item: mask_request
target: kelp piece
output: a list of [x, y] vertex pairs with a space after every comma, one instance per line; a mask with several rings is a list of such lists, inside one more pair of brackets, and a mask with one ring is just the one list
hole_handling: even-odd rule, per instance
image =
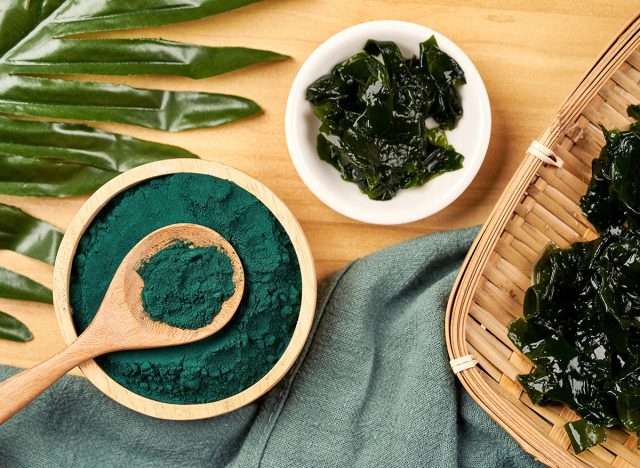
[[24, 196], [43, 196], [62, 197], [82, 195], [90, 193], [112, 178], [129, 169], [157, 160], [179, 158], [197, 158], [194, 154], [181, 148], [142, 140], [89, 127], [84, 125], [21, 120], [0, 117], [0, 193]]
[[576, 453], [580, 453], [585, 450], [606, 441], [607, 437], [605, 430], [602, 426], [595, 425], [584, 420], [579, 420], [577, 421], [567, 423], [564, 427], [567, 434], [568, 435], [573, 448]]
[[47, 223], [34, 217], [15, 207], [0, 203], [0, 249], [12, 250], [16, 252], [42, 261], [50, 264], [54, 263], [55, 257], [63, 235], [59, 230]]
[[[605, 144], [599, 157], [592, 161], [592, 178], [589, 184], [587, 191], [581, 200], [581, 208], [591, 223], [601, 232], [613, 226], [619, 226], [626, 221], [631, 225], [640, 226], [640, 186], [637, 181], [640, 173], [640, 128], [637, 122], [627, 131], [602, 129], [605, 137]], [[628, 113], [631, 117], [640, 118], [640, 106], [629, 106]]]
[[[321, 77], [308, 87], [305, 97], [314, 105], [314, 113], [321, 122], [320, 133], [317, 139], [317, 151], [320, 158], [334, 166], [345, 180], [356, 183], [362, 192], [376, 200], [387, 200], [393, 198], [399, 190], [424, 184], [438, 175], [462, 168], [463, 158], [448, 142], [442, 129], [454, 127], [462, 113], [457, 87], [464, 83], [464, 75], [456, 62], [437, 48], [435, 37], [421, 44], [421, 58], [405, 60], [396, 43], [370, 40], [364, 45], [364, 50], [335, 66], [330, 74]], [[442, 128], [427, 128], [425, 120], [432, 116]]]
[[[599, 157], [594, 160], [592, 178], [581, 204], [584, 212], [601, 233], [600, 237], [592, 241], [575, 243], [567, 250], [549, 246], [534, 268], [534, 284], [526, 291], [523, 306], [524, 317], [510, 323], [508, 337], [534, 364], [533, 372], [517, 377], [534, 403], [543, 405], [552, 402], [563, 402], [573, 409], [584, 419], [567, 424], [565, 428], [577, 453], [606, 440], [605, 428], [621, 425], [635, 434], [640, 431], [640, 250], [639, 202], [640, 172], [640, 135], [636, 124], [629, 131], [604, 130], [606, 143]], [[640, 116], [640, 107], [628, 109], [631, 116]]]
[[420, 45], [420, 59], [418, 63], [414, 60], [412, 70], [421, 77], [424, 83], [430, 85], [433, 101], [428, 113], [440, 124], [441, 128], [450, 129], [454, 128], [457, 122], [461, 118], [463, 111], [457, 88], [466, 83], [464, 73], [456, 61], [438, 47], [435, 37], [431, 38]]
[[438, 47], [436, 40], [433, 36], [421, 44], [419, 57], [405, 60], [398, 46], [394, 42], [369, 40], [365, 46], [365, 51], [374, 56], [381, 55], [390, 75], [394, 88], [396, 105], [414, 112], [419, 112], [434, 119], [444, 129], [451, 129], [455, 127], [463, 112], [458, 88], [466, 83], [464, 72], [456, 61]]
[[612, 229], [594, 241], [574, 244], [568, 251], [551, 246], [539, 261], [534, 272], [535, 284], [526, 291], [524, 303], [524, 318], [516, 320], [509, 326], [508, 337], [536, 366], [531, 374], [519, 376], [519, 380], [533, 401], [538, 404], [545, 404], [553, 401], [566, 403], [589, 422], [608, 427], [616, 424], [619, 418], [612, 392], [620, 377], [620, 363], [630, 361], [639, 351], [640, 335], [635, 311], [640, 310], [636, 286], [640, 283], [640, 260], [636, 260], [640, 245], [640, 232], [633, 230]]
[[6, 313], [0, 311], [0, 339], [3, 339], [20, 342], [27, 342], [33, 340], [33, 335], [26, 325], [14, 317]]
[[0, 297], [11, 299], [23, 300], [39, 302], [53, 304], [52, 291], [44, 286], [24, 276], [0, 267]]

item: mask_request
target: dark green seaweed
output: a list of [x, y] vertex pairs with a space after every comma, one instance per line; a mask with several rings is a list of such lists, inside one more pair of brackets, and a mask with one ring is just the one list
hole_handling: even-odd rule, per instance
[[[534, 272], [534, 284], [525, 292], [523, 317], [509, 324], [508, 337], [534, 364], [533, 372], [517, 377], [533, 402], [540, 405], [556, 402], [566, 403], [583, 418], [564, 426], [577, 453], [606, 440], [605, 428], [620, 425], [635, 433], [640, 433], [640, 224], [640, 126], [636, 123], [627, 131], [603, 129], [606, 142], [599, 157], [593, 161], [591, 182], [580, 203], [584, 213], [601, 234], [594, 241], [577, 243], [565, 250], [550, 245], [536, 265]], [[628, 113], [636, 119], [640, 117], [640, 106], [630, 106]]]
[[[637, 153], [640, 149], [640, 126], [636, 121], [628, 131], [612, 130], [603, 129], [606, 142], [599, 158], [594, 159], [592, 166], [592, 178], [586, 193], [581, 200], [581, 206], [588, 219], [598, 230], [603, 231], [612, 226], [618, 226], [626, 220], [630, 225], [638, 226], [640, 221], [640, 185], [637, 178], [640, 173], [640, 158]], [[628, 115], [640, 121], [640, 105], [628, 107]]]
[[592, 424], [585, 420], [579, 420], [565, 424], [565, 428], [568, 434], [573, 448], [576, 453], [580, 453], [586, 449], [598, 444], [605, 442], [608, 439], [606, 433], [603, 427]]
[[[438, 175], [462, 168], [463, 158], [448, 142], [443, 130], [454, 128], [462, 114], [462, 107], [457, 88], [465, 83], [464, 73], [457, 62], [438, 48], [435, 38], [431, 38], [420, 45], [420, 56], [406, 60], [395, 43], [370, 40], [365, 44], [363, 51], [336, 65], [330, 74], [321, 77], [308, 87], [306, 97], [313, 105], [315, 114], [321, 122], [317, 143], [318, 156], [338, 169], [344, 179], [357, 184], [361, 191], [376, 200], [389, 200], [401, 189], [422, 185]], [[439, 128], [427, 128], [426, 121], [430, 116], [439, 124]]]

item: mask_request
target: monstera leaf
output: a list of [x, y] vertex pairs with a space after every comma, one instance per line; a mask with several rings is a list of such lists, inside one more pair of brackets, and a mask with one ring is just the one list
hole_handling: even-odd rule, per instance
[[96, 121], [113, 121], [173, 131], [217, 125], [250, 116], [260, 111], [259, 105], [241, 97], [207, 93], [191, 93], [137, 89], [128, 86], [67, 80], [25, 77], [24, 74], [43, 74], [160, 75], [179, 75], [199, 78], [216, 75], [256, 63], [284, 59], [282, 55], [267, 51], [242, 48], [213, 48], [153, 39], [79, 39], [67, 36], [98, 31], [140, 28], [196, 19], [252, 3], [248, 0], [137, 0], [86, 1], [82, 0], [5, 0], [8, 4], [0, 13], [0, 112], [18, 115]]
[[[82, 34], [159, 26], [203, 18], [254, 3], [259, 0], [2, 0], [0, 7], [0, 113], [5, 114], [0, 119], [0, 194], [65, 197], [87, 194], [127, 169], [159, 159], [197, 157], [178, 147], [145, 141], [77, 124], [28, 120], [24, 118], [65, 119], [87, 122], [117, 122], [168, 131], [176, 131], [215, 126], [252, 116], [261, 110], [257, 103], [245, 98], [223, 94], [143, 89], [88, 79], [61, 79], [50, 75], [172, 75], [199, 79], [213, 76], [263, 62], [279, 61], [288, 57], [271, 51], [238, 47], [209, 47], [159, 39], [106, 39], [78, 37]], [[62, 235], [57, 229], [11, 206], [0, 204], [0, 249], [9, 249], [52, 264]], [[49, 302], [50, 291], [29, 279], [5, 270], [0, 270], [0, 297]], [[22, 323], [0, 311], [0, 338], [27, 340], [32, 336]]]
[[[287, 57], [270, 51], [237, 47], [207, 47], [156, 39], [78, 39], [76, 34], [154, 26], [201, 18], [250, 4], [257, 0], [139, 0], [134, 2], [121, 0], [98, 1], [70, 0], [5, 0], [0, 10], [0, 112], [7, 115], [87, 121], [112, 121], [169, 131], [216, 126], [257, 114], [261, 109], [255, 102], [241, 97], [209, 93], [141, 89], [119, 84], [52, 78], [41, 75], [58, 74], [142, 75], [179, 75], [194, 78], [208, 77], [262, 62], [281, 60]], [[75, 124], [33, 122], [4, 116], [0, 121], [0, 193], [30, 196], [71, 196], [87, 194], [123, 171], [138, 165], [160, 159], [196, 156], [183, 149], [140, 140]]]

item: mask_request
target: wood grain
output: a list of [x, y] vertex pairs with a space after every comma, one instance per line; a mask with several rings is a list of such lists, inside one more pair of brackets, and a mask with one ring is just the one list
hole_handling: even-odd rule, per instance
[[[418, 0], [405, 1], [395, 0], [270, 0], [243, 9], [199, 21], [138, 32], [120, 32], [112, 37], [150, 36], [209, 45], [234, 45], [266, 48], [291, 55], [292, 59], [286, 62], [254, 67], [214, 78], [196, 81], [179, 78], [91, 78], [124, 82], [147, 87], [235, 93], [255, 99], [266, 110], [262, 115], [223, 127], [172, 134], [121, 125], [103, 124], [97, 126], [148, 139], [180, 145], [205, 158], [232, 165], [265, 183], [286, 203], [300, 222], [311, 244], [319, 277], [323, 278], [353, 260], [385, 246], [435, 231], [483, 223], [520, 161], [531, 140], [544, 128], [561, 103], [609, 41], [637, 11], [637, 0], [621, 0], [614, 3], [595, 0], [574, 1]], [[444, 34], [461, 46], [479, 69], [488, 90], [492, 107], [492, 139], [484, 166], [468, 190], [449, 208], [426, 220], [398, 227], [371, 226], [349, 220], [326, 207], [309, 192], [298, 177], [288, 156], [284, 135], [284, 112], [289, 86], [305, 58], [323, 41], [333, 34], [356, 23], [379, 19], [399, 19], [423, 24]], [[0, 340], [0, 363], [29, 367], [64, 347], [51, 306], [0, 299], [0, 310], [15, 314], [33, 330], [36, 340], [25, 345]], [[65, 230], [84, 198], [59, 200], [2, 196], [0, 201], [17, 205]], [[0, 263], [47, 285], [52, 286], [52, 267], [9, 252], [0, 252]]]

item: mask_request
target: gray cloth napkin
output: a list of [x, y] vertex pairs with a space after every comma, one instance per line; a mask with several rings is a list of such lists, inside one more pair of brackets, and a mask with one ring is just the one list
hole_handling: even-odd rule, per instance
[[[232, 413], [209, 420], [186, 422], [156, 420], [125, 409], [101, 394], [83, 378], [68, 376], [0, 428], [0, 467], [183, 467], [202, 466], [263, 467], [524, 467], [537, 465], [465, 392], [450, 371], [444, 340], [444, 314], [446, 302], [458, 269], [476, 233], [476, 228], [425, 236], [388, 248], [355, 262], [333, 277], [321, 291], [313, 334], [292, 372], [273, 390], [257, 402]], [[0, 379], [15, 373], [15, 369], [0, 366]]]

